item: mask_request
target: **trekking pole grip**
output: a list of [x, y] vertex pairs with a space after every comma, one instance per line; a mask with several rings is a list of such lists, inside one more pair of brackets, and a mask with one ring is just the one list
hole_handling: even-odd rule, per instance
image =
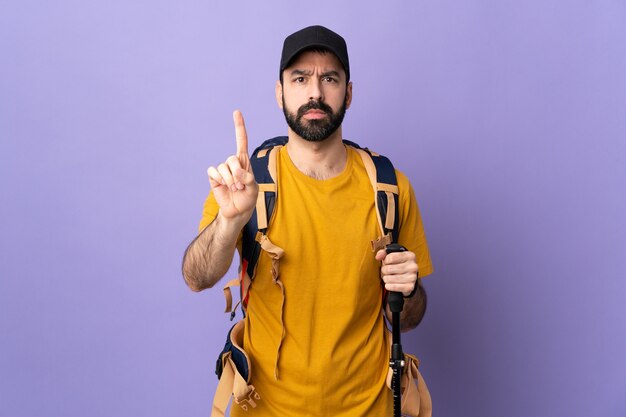
[[[392, 313], [396, 312], [398, 313], [403, 310], [404, 302], [404, 298], [402, 293], [393, 291], [388, 293], [388, 302], [390, 309]], [[407, 250], [406, 248], [401, 245], [396, 243], [392, 243], [386, 247], [387, 254], [397, 252], [403, 252]]]

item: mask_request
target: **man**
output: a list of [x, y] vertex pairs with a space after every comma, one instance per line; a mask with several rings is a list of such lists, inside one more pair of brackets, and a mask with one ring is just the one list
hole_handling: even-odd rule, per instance
[[[383, 312], [390, 318], [390, 313], [383, 305], [384, 290], [400, 292], [408, 297], [401, 317], [403, 331], [417, 326], [426, 310], [426, 295], [418, 279], [431, 273], [432, 267], [418, 208], [411, 186], [403, 174], [396, 171], [399, 190], [399, 243], [408, 248], [406, 252], [387, 254], [384, 248], [372, 254], [370, 242], [379, 235], [377, 215], [372, 188], [363, 162], [355, 149], [342, 143], [342, 119], [352, 100], [352, 86], [346, 44], [341, 36], [321, 26], [311, 26], [286, 37], [275, 91], [278, 105], [283, 111], [288, 125], [288, 142], [277, 155], [278, 197], [268, 237], [273, 244], [283, 249], [279, 279], [272, 276], [272, 259], [264, 254], [259, 257], [255, 277], [249, 291], [243, 346], [252, 361], [252, 383], [263, 398], [246, 412], [233, 404], [231, 415], [272, 416], [391, 416], [392, 396], [385, 384], [389, 360]], [[211, 192], [206, 202], [198, 236], [187, 249], [183, 263], [185, 281], [194, 292], [209, 288], [219, 281], [229, 268], [243, 228], [254, 212], [259, 188], [251, 168], [244, 120], [240, 112], [235, 111], [234, 118], [237, 151], [222, 164], [208, 169]]]

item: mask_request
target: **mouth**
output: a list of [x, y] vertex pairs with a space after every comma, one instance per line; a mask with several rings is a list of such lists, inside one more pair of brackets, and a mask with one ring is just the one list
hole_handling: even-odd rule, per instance
[[321, 119], [327, 117], [327, 113], [325, 111], [318, 109], [311, 109], [304, 113], [303, 117], [309, 120], [314, 120]]

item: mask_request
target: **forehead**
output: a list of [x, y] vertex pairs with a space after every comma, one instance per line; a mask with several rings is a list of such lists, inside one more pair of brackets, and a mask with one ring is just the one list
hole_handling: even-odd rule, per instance
[[305, 51], [295, 57], [293, 61], [284, 70], [287, 74], [291, 71], [296, 70], [310, 70], [317, 69], [323, 72], [336, 71], [343, 75], [345, 78], [345, 71], [339, 59], [331, 52]]

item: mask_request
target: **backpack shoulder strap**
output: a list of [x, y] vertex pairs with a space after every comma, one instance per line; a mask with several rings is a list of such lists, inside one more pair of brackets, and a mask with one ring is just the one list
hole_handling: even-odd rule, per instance
[[278, 177], [277, 172], [277, 156], [279, 149], [287, 143], [287, 136], [280, 136], [265, 141], [259, 147], [255, 149], [250, 158], [251, 165], [259, 190], [255, 209], [249, 221], [244, 227], [242, 234], [241, 289], [242, 310], [244, 311], [247, 304], [249, 286], [254, 277], [259, 257], [262, 249], [269, 253], [272, 258], [273, 272], [278, 277], [278, 260], [282, 255], [283, 251], [271, 243], [267, 237], [267, 232], [276, 204], [278, 187], [277, 186]]
[[386, 247], [388, 244], [398, 242], [399, 228], [398, 220], [399, 216], [399, 191], [397, 183], [397, 179], [394, 166], [388, 158], [372, 151], [366, 148], [362, 148], [357, 144], [350, 141], [344, 140], [345, 144], [352, 147], [358, 152], [362, 159], [375, 194], [375, 203], [377, 211], [379, 227], [381, 232], [381, 236], [371, 242], [373, 252]]
[[[244, 314], [248, 299], [248, 289], [255, 275], [257, 263], [262, 250], [266, 251], [272, 258], [272, 273], [276, 281], [279, 273], [279, 260], [284, 251], [270, 242], [267, 237], [267, 233], [276, 205], [278, 190], [278, 181], [276, 161], [278, 150], [288, 142], [287, 136], [280, 136], [265, 141], [253, 152], [250, 160], [256, 181], [260, 187], [255, 209], [248, 223], [244, 226], [242, 240], [241, 283], [241, 301]], [[398, 205], [399, 194], [395, 170], [389, 159], [357, 144], [347, 140], [342, 141], [357, 151], [362, 159], [375, 194], [374, 200], [377, 213], [377, 218], [381, 234], [378, 238], [371, 241], [372, 250], [376, 251], [398, 240], [399, 227], [398, 222]]]

